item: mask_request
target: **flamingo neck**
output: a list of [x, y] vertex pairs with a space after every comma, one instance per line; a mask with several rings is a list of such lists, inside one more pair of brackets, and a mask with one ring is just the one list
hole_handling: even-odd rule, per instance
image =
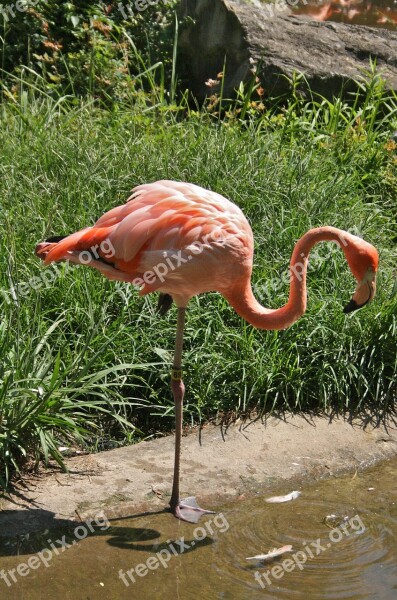
[[348, 258], [349, 239], [355, 237], [345, 231], [330, 227], [322, 227], [308, 231], [298, 242], [293, 251], [290, 263], [290, 290], [288, 302], [280, 308], [276, 309], [265, 308], [255, 299], [249, 279], [236, 284], [231, 291], [224, 294], [226, 298], [240, 316], [257, 328], [273, 330], [287, 328], [300, 318], [306, 310], [307, 292], [306, 284], [307, 270], [309, 254], [314, 245], [323, 241], [333, 241], [338, 243]]

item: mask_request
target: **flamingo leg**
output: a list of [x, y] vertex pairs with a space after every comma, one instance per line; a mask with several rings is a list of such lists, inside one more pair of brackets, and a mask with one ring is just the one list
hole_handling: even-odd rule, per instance
[[185, 391], [185, 387], [182, 378], [182, 372], [181, 365], [186, 308], [178, 307], [178, 315], [176, 340], [173, 365], [171, 379], [171, 388], [175, 404], [175, 448], [174, 471], [172, 493], [170, 503], [171, 510], [175, 517], [188, 522], [197, 523], [203, 514], [213, 514], [213, 511], [206, 510], [199, 507], [194, 497], [189, 497], [183, 500], [179, 498], [180, 466], [181, 444], [183, 417], [183, 400]]

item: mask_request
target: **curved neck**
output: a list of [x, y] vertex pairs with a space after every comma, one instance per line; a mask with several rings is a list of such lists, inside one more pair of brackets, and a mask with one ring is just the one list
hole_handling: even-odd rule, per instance
[[298, 242], [293, 251], [290, 263], [290, 290], [288, 302], [282, 307], [278, 309], [271, 309], [263, 307], [254, 297], [250, 281], [246, 280], [235, 284], [232, 289], [223, 294], [239, 315], [255, 327], [261, 329], [285, 329], [291, 325], [305, 313], [307, 293], [306, 286], [307, 267], [309, 254], [314, 245], [322, 241], [333, 241], [339, 243], [347, 258], [349, 246], [349, 241], [355, 237], [345, 231], [332, 227], [322, 227], [308, 231]]

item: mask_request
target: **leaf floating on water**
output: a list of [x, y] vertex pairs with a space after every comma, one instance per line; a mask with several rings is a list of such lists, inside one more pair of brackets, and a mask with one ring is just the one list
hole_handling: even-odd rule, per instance
[[267, 553], [268, 554], [262, 554], [251, 557], [247, 557], [246, 560], [259, 560], [264, 561], [272, 559], [282, 555], [286, 553], [294, 551], [293, 550], [292, 545], [286, 545], [282, 547], [277, 549], [275, 548]]
[[286, 495], [282, 496], [277, 496], [271, 497], [266, 499], [266, 502], [271, 503], [282, 503], [294, 500], [298, 498], [301, 494], [301, 492], [297, 491], [292, 491], [292, 492]]

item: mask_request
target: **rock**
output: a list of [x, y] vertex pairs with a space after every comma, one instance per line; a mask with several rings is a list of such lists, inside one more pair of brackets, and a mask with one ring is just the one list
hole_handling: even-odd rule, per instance
[[[253, 60], [258, 64], [258, 75], [267, 95], [276, 96], [289, 90], [290, 86], [286, 77], [290, 78], [293, 72], [303, 72], [311, 89], [329, 98], [338, 94], [342, 88], [345, 92], [356, 88], [352, 80], [359, 80], [370, 67], [370, 56], [377, 61], [378, 71], [386, 81], [387, 88], [397, 91], [397, 34], [391, 30], [338, 23], [313, 21], [303, 16], [292, 16], [288, 14], [288, 6], [284, 0], [276, 0], [275, 4], [262, 4], [255, 0], [182, 0], [178, 14], [184, 19], [180, 30], [178, 67], [187, 85], [200, 102], [212, 91], [204, 82], [215, 78], [223, 69], [226, 55], [226, 73], [224, 83], [224, 97], [231, 97], [241, 81], [248, 82], [252, 77]], [[219, 85], [212, 90], [219, 91]]]

